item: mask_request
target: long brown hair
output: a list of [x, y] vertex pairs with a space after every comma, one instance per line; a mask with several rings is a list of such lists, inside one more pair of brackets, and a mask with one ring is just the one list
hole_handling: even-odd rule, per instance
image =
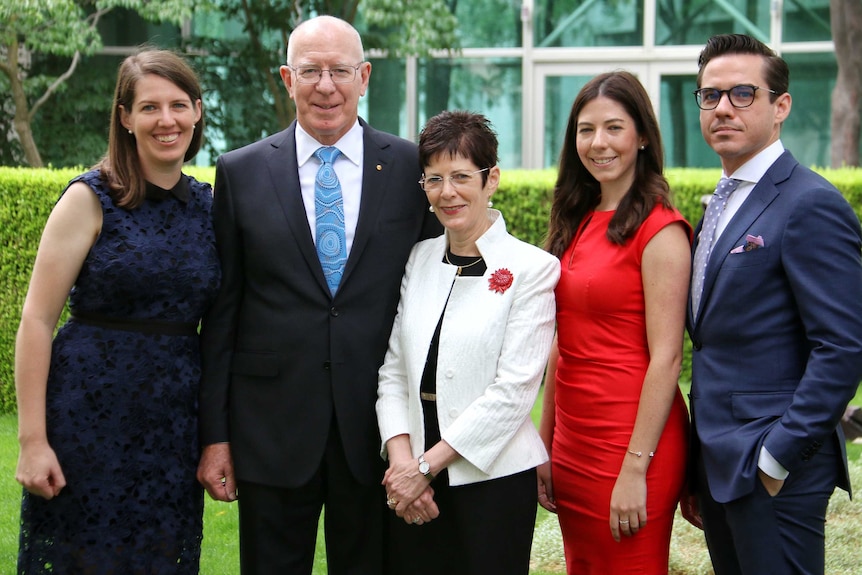
[[546, 250], [560, 258], [565, 252], [587, 213], [598, 205], [600, 198], [600, 185], [580, 160], [576, 146], [576, 129], [579, 115], [586, 104], [599, 97], [606, 97], [620, 104], [633, 119], [638, 133], [646, 142], [645, 148], [638, 153], [632, 186], [621, 201], [610, 222], [607, 234], [609, 241], [621, 245], [639, 228], [657, 202], [671, 208], [669, 185], [663, 175], [663, 149], [659, 128], [648, 95], [639, 80], [629, 72], [615, 71], [596, 76], [585, 85], [575, 99], [569, 117], [559, 163], [558, 177], [554, 188], [548, 234], [545, 245]]
[[[168, 50], [145, 49], [126, 58], [119, 68], [111, 115], [107, 153], [94, 168], [100, 170], [102, 179], [108, 183], [114, 202], [120, 207], [132, 209], [140, 205], [145, 197], [146, 184], [138, 155], [135, 137], [121, 124], [121, 107], [131, 111], [135, 99], [137, 82], [145, 75], [150, 74], [165, 78], [189, 95], [193, 105], [202, 98], [202, 91], [196, 74], [182, 57]], [[196, 155], [201, 146], [205, 122], [202, 102], [201, 113], [183, 161], [189, 161]]]

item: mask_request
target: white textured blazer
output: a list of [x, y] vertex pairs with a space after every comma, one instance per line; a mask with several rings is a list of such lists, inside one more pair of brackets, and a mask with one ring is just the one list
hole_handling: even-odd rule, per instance
[[[538, 466], [549, 458], [530, 416], [543, 376], [555, 328], [555, 307], [554, 290], [560, 274], [559, 259], [508, 234], [500, 211], [487, 210], [493, 224], [476, 243], [488, 269], [482, 277], [456, 276], [456, 267], [442, 262], [449, 242], [445, 235], [418, 243], [410, 253], [401, 287], [401, 296], [385, 359], [379, 373], [376, 413], [383, 443], [382, 456], [387, 457], [386, 442], [397, 435], [408, 434], [414, 458], [423, 453], [425, 441], [420, 385], [433, 334], [445, 307], [439, 346], [436, 392], [441, 437], [462, 456], [448, 467], [450, 485], [461, 485], [509, 475]], [[501, 293], [492, 287], [491, 276], [504, 268], [513, 276], [511, 285]]]

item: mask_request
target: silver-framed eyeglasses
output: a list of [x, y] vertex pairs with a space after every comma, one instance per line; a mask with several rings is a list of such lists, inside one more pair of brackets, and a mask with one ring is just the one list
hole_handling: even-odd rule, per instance
[[324, 69], [314, 66], [301, 66], [295, 67], [288, 65], [287, 67], [295, 73], [299, 83], [304, 84], [317, 84], [322, 78], [324, 72], [328, 73], [333, 83], [344, 84], [353, 82], [356, 76], [356, 73], [363, 63], [361, 62], [355, 66], [343, 65], [332, 67], [328, 69]]
[[453, 188], [458, 189], [468, 184], [473, 180], [475, 175], [491, 169], [487, 167], [471, 172], [457, 172], [445, 178], [441, 176], [426, 176], [423, 174], [422, 178], [418, 182], [424, 191], [429, 192], [433, 192], [442, 190], [445, 179], [449, 181]]
[[721, 90], [714, 88], [703, 88], [693, 91], [698, 107], [703, 110], [713, 110], [719, 105], [722, 95], [727, 94], [729, 100], [732, 106], [736, 108], [745, 108], [751, 106], [754, 102], [757, 90], [763, 90], [772, 94], [778, 94], [773, 90], [752, 85], [738, 85], [726, 90]]

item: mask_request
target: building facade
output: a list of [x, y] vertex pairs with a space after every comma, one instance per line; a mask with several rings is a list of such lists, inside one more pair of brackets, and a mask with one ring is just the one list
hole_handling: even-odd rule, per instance
[[[781, 133], [783, 142], [804, 165], [825, 166], [829, 164], [831, 95], [837, 72], [830, 27], [829, 0], [463, 0], [454, 3], [462, 47], [455, 53], [442, 52], [426, 58], [391, 59], [372, 51], [367, 55], [373, 69], [368, 95], [360, 101], [360, 114], [377, 127], [414, 140], [426, 119], [444, 109], [466, 109], [485, 113], [499, 133], [501, 167], [537, 169], [556, 166], [570, 108], [579, 89], [595, 74], [623, 68], [638, 76], [649, 93], [658, 116], [664, 141], [666, 162], [669, 167], [718, 167], [718, 160], [700, 136], [698, 111], [692, 92], [696, 87], [697, 57], [707, 38], [716, 33], [748, 33], [769, 44], [790, 63], [793, 110]], [[174, 45], [180, 36], [194, 36], [196, 29], [227, 36], [243, 33], [236, 22], [221, 22], [216, 14], [200, 13], [182, 31], [133, 21], [112, 23], [117, 46], [105, 48], [107, 54], [119, 55], [141, 42]], [[198, 162], [213, 162], [205, 154]], [[362, 31], [361, 8], [357, 27]]]
[[[660, 121], [668, 167], [714, 167], [720, 164], [700, 135], [698, 111], [692, 92], [696, 87], [697, 57], [707, 38], [716, 33], [747, 33], [769, 44], [790, 63], [793, 110], [782, 131], [782, 141], [805, 165], [829, 165], [830, 143], [830, 100], [837, 69], [831, 37], [828, 0], [522, 0], [471, 0], [459, 2], [456, 10], [463, 48], [455, 58], [443, 53], [434, 58], [409, 59], [398, 62], [403, 74], [384, 73], [385, 83], [372, 80], [366, 105], [385, 93], [384, 99], [401, 98], [397, 121], [388, 116], [379, 122], [412, 139], [428, 117], [440, 110], [458, 108], [484, 112], [499, 131], [502, 167], [537, 169], [556, 165], [570, 108], [578, 91], [594, 74], [622, 68], [637, 74], [649, 93]], [[378, 66], [392, 67], [394, 62], [371, 58], [376, 73]], [[376, 107], [368, 112], [374, 123]]]

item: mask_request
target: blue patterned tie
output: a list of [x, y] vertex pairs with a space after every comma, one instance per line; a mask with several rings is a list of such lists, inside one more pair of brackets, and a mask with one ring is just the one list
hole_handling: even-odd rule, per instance
[[724, 210], [729, 196], [740, 185], [740, 180], [721, 178], [709, 203], [704, 218], [694, 259], [692, 279], [692, 305], [693, 317], [697, 315], [701, 299], [705, 278], [707, 264], [713, 246], [715, 233], [719, 217]]
[[341, 186], [332, 163], [341, 153], [337, 147], [321, 147], [314, 152], [314, 156], [322, 162], [315, 179], [316, 250], [331, 294], [335, 294], [339, 286], [347, 258], [345, 223]]

